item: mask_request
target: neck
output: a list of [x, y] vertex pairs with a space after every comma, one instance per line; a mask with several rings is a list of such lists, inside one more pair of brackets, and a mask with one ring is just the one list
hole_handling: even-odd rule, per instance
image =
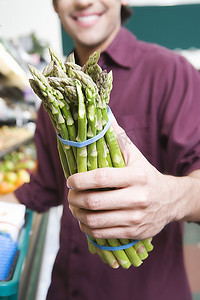
[[92, 48], [87, 47], [75, 46], [76, 52], [78, 56], [80, 65], [83, 66], [87, 61], [89, 57], [94, 51], [99, 50], [98, 46], [96, 49], [96, 47]]
[[119, 31], [120, 27], [112, 34], [112, 35], [102, 43], [93, 46], [89, 46], [74, 42], [75, 44], [75, 46], [76, 52], [79, 58], [79, 64], [83, 66], [86, 62], [91, 54], [95, 51], [100, 49], [101, 51], [102, 52], [107, 49], [107, 48], [112, 42], [116, 36]]

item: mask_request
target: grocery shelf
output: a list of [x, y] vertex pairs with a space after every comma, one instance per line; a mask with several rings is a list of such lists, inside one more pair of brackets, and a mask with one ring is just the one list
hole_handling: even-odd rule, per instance
[[4, 151], [0, 151], [0, 159], [1, 159], [7, 154], [11, 153], [13, 151], [17, 150], [22, 146], [27, 145], [32, 142], [34, 141], [34, 136], [29, 137], [31, 138], [26, 139], [23, 141], [19, 143], [17, 143], [11, 147], [7, 149]]

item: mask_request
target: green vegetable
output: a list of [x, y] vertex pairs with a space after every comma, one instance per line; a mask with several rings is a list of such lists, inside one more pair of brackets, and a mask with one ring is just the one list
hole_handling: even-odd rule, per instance
[[[64, 64], [53, 49], [49, 49], [51, 60], [47, 65], [42, 72], [31, 66], [29, 68], [34, 79], [30, 79], [30, 84], [35, 93], [40, 97], [56, 131], [63, 139], [74, 141], [82, 142], [95, 136], [100, 133], [108, 121], [107, 106], [109, 102], [112, 85], [112, 73], [102, 69], [98, 64], [98, 60], [100, 56], [100, 51], [94, 52], [89, 58], [85, 65], [81, 67], [75, 63], [75, 59], [73, 53], [68, 56]], [[118, 144], [117, 138], [111, 126], [103, 137], [89, 145], [79, 148], [72, 147], [64, 144], [57, 137], [57, 145], [61, 163], [66, 178], [77, 172], [84, 172], [98, 168], [107, 167], [124, 167], [125, 165], [123, 157]], [[102, 261], [113, 268], [117, 268], [120, 266], [127, 269], [131, 266], [139, 267], [148, 256], [148, 252], [152, 251], [153, 246], [150, 239], [140, 241], [133, 246], [127, 249], [114, 251], [106, 250], [102, 250], [93, 245], [91, 241], [87, 238], [88, 248], [92, 254], [97, 253]], [[96, 239], [90, 237], [93, 241], [102, 246], [109, 246], [116, 247], [130, 243], [130, 239]]]

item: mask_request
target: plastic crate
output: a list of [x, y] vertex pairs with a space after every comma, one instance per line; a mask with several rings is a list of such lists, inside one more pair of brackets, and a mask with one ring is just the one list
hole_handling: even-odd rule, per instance
[[6, 280], [0, 281], [0, 300], [17, 300], [18, 298], [19, 283], [21, 275], [22, 269], [23, 264], [27, 255], [29, 240], [30, 231], [32, 223], [33, 213], [31, 210], [26, 210], [25, 221], [25, 223], [21, 230], [18, 241], [18, 249], [15, 256], [12, 266], [10, 270], [8, 278]]

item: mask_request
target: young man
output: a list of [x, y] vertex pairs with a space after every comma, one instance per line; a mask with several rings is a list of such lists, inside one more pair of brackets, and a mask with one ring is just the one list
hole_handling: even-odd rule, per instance
[[[198, 120], [200, 113], [200, 75], [185, 59], [162, 47], [138, 41], [135, 36], [121, 26], [121, 6], [126, 4], [125, 0], [53, 0], [54, 7], [65, 29], [73, 39], [78, 62], [83, 65], [93, 51], [98, 49], [102, 51], [99, 63], [103, 69], [112, 70], [114, 79], [110, 102], [110, 106], [119, 124], [125, 132], [115, 123], [113, 124], [119, 140], [127, 166], [121, 169], [106, 168], [73, 175], [68, 180], [69, 193], [67, 202], [67, 188], [56, 147], [56, 137], [47, 114], [41, 106], [39, 113], [35, 138], [38, 151], [39, 170], [31, 180], [31, 184], [26, 184], [17, 190], [15, 194], [19, 201], [38, 211], [45, 211], [50, 207], [63, 203], [63, 214], [61, 222], [60, 247], [54, 266], [51, 285], [49, 289], [47, 299], [67, 300], [65, 299], [98, 300], [111, 298], [117, 300], [135, 299], [190, 300], [191, 296], [183, 261], [182, 224], [178, 221], [189, 221], [200, 222], [200, 125]], [[132, 267], [128, 270], [120, 269], [114, 270], [102, 263], [98, 257], [89, 253], [85, 236], [80, 230], [97, 238], [135, 238], [140, 239], [153, 237], [154, 250], [140, 268]], [[116, 188], [104, 191], [93, 190], [106, 187]]]

